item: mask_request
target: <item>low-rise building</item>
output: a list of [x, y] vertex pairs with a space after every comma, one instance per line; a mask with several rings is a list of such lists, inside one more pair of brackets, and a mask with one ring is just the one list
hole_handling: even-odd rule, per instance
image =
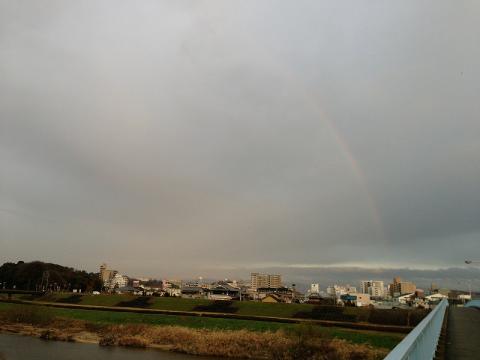
[[462, 301], [464, 301], [462, 302], [468, 301], [472, 299], [472, 295], [470, 294], [459, 294], [457, 298], [459, 298], [457, 299]]
[[440, 301], [445, 298], [448, 298], [448, 296], [443, 294], [437, 293], [436, 294], [432, 294], [425, 297], [425, 301], [426, 300], [429, 302], [433, 302], [435, 303]]
[[240, 288], [235, 287], [227, 283], [219, 283], [206, 290], [207, 298], [215, 300], [225, 300], [240, 299]]
[[206, 294], [204, 288], [197, 286], [185, 286], [181, 288], [181, 297], [186, 298], [204, 298]]
[[370, 295], [366, 294], [358, 293], [347, 294], [349, 293], [340, 295], [340, 299], [339, 302], [344, 305], [351, 305], [360, 307], [361, 306], [367, 306], [371, 304]]
[[268, 294], [268, 295], [263, 298], [262, 298], [261, 302], [268, 303], [278, 303], [283, 302], [281, 297], [275, 294]]

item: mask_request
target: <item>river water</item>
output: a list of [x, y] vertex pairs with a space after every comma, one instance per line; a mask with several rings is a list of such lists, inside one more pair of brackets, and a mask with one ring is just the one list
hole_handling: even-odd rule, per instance
[[73, 343], [53, 341], [47, 341], [32, 337], [0, 333], [0, 360], [85, 360], [146, 360], [206, 360], [211, 358], [172, 353], [164, 351], [149, 349], [134, 349], [118, 347], [101, 347], [95, 344], [89, 344]]

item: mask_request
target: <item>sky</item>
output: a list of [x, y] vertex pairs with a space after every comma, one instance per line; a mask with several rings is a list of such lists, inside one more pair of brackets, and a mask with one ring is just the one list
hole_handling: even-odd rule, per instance
[[473, 270], [463, 269], [465, 259], [480, 259], [480, 82], [479, 3], [475, 1], [228, 1], [16, 1], [0, 0], [0, 261], [43, 260], [95, 271], [103, 261], [122, 272], [139, 276], [220, 276], [275, 269], [293, 278], [303, 271], [305, 282], [320, 276], [326, 266], [356, 273], [356, 268], [391, 269], [441, 270], [444, 279], [451, 275], [464, 281]]

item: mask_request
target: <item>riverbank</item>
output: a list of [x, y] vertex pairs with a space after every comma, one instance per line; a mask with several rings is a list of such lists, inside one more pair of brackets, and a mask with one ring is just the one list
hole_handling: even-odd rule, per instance
[[263, 332], [242, 330], [195, 329], [177, 326], [159, 326], [143, 324], [103, 324], [74, 319], [70, 319], [56, 316], [51, 309], [18, 305], [0, 313], [0, 328], [4, 331], [38, 337], [48, 340], [70, 341], [96, 343], [103, 346], [149, 347], [195, 355], [215, 356], [227, 358], [274, 359], [357, 359], [374, 360], [383, 358], [388, 350], [363, 344], [357, 344], [344, 340], [330, 337], [318, 327], [306, 327], [300, 326], [290, 329]]
[[[0, 298], [0, 302], [7, 303], [43, 306], [76, 310], [109, 311], [119, 313], [150, 314], [219, 319], [232, 319], [259, 324], [266, 323], [297, 324], [308, 323], [322, 326], [371, 331], [399, 333], [407, 334], [418, 324], [428, 312], [421, 310], [414, 310], [396, 309], [392, 311], [388, 310], [367, 309], [354, 307], [314, 306], [307, 304], [280, 304], [249, 302], [213, 301], [198, 299], [182, 299], [162, 298], [122, 295], [73, 295], [65, 298], [65, 294], [59, 293], [57, 294], [49, 294], [39, 298], [27, 296], [12, 299]], [[113, 306], [98, 305], [118, 301], [119, 297], [124, 299]], [[290, 314], [290, 317], [279, 316], [279, 314]], [[206, 302], [209, 301], [208, 305], [198, 305]], [[292, 315], [292, 308], [296, 311]]]
[[64, 293], [50, 293], [40, 296], [19, 295], [12, 297], [16, 300], [26, 301], [53, 306], [69, 306], [73, 308], [89, 308], [98, 310], [127, 311], [131, 312], [158, 313], [187, 316], [225, 317], [238, 319], [272, 321], [287, 323], [298, 323], [304, 320], [312, 320], [317, 321], [324, 326], [332, 326], [384, 331], [401, 332], [407, 333], [425, 317], [428, 311], [416, 309], [374, 309], [367, 307], [342, 307], [307, 304], [266, 303], [251, 301], [215, 301], [204, 299], [194, 299], [170, 297], [139, 296], [124, 294], [103, 294], [99, 295]]
[[[245, 330], [259, 332], [274, 332], [281, 330], [291, 332], [300, 326], [293, 323], [284, 323], [265, 321], [247, 320], [224, 318], [197, 317], [188, 316], [168, 315], [148, 313], [140, 313], [120, 311], [89, 310], [74, 308], [41, 307], [41, 308], [58, 317], [82, 320], [100, 325], [105, 324], [141, 324], [167, 326], [181, 326], [195, 329], [226, 330]], [[370, 345], [375, 348], [384, 348], [391, 349], [397, 345], [404, 337], [404, 333], [393, 333], [391, 332], [351, 329], [328, 326], [321, 326], [317, 323], [305, 322], [309, 324], [316, 324], [315, 328], [326, 337], [332, 337], [348, 341], [353, 343]], [[10, 303], [0, 302], [0, 312], [9, 310], [22, 305]], [[29, 306], [38, 307], [29, 302]]]

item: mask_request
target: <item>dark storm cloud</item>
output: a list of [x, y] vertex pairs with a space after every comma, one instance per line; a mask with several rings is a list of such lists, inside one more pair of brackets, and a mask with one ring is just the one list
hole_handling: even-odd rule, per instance
[[382, 2], [237, 2], [227, 5], [220, 1], [143, 2], [47, 1], [39, 5], [31, 0], [0, 3], [0, 222], [1, 260], [38, 258], [92, 269], [104, 259], [127, 273], [183, 275], [231, 266], [241, 268], [263, 264], [346, 264], [456, 266], [468, 257], [480, 257], [478, 238], [480, 234], [480, 143], [478, 63], [480, 59], [478, 15], [480, 8], [475, 2], [403, 2], [390, 5]]

